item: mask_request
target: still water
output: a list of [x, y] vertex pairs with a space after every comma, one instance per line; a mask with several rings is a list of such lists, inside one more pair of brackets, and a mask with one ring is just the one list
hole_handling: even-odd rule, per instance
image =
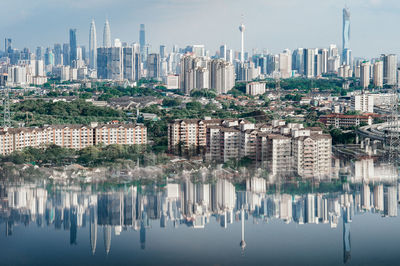
[[142, 185], [98, 186], [50, 185], [45, 182], [28, 183], [20, 182], [16, 184], [4, 182], [0, 185], [0, 265], [211, 265], [400, 265], [400, 219], [398, 215], [399, 186], [397, 181], [346, 183], [338, 185], [338, 181], [330, 181], [336, 185], [314, 183], [300, 189], [285, 190], [285, 186], [271, 187], [263, 178], [250, 178], [239, 187], [227, 180], [221, 179], [209, 184], [194, 183], [188, 179], [177, 183]]

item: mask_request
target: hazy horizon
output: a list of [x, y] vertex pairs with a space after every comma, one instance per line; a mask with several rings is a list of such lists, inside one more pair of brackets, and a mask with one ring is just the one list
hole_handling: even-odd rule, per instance
[[[98, 45], [102, 44], [103, 29], [106, 16], [110, 22], [112, 39], [118, 38], [122, 41], [130, 43], [139, 41], [139, 27], [141, 23], [146, 24], [146, 38], [151, 47], [151, 51], [158, 52], [160, 43], [166, 45], [169, 52], [173, 44], [183, 47], [192, 44], [204, 44], [212, 56], [221, 44], [226, 44], [230, 49], [240, 50], [240, 36], [238, 27], [242, 20], [241, 16], [243, 13], [246, 27], [245, 40], [246, 38], [245, 50], [251, 53], [254, 48], [261, 52], [266, 49], [270, 52], [277, 53], [286, 48], [293, 50], [298, 47], [311, 48], [320, 48], [335, 44], [340, 48], [342, 41], [342, 10], [345, 5], [345, 0], [307, 0], [303, 1], [293, 0], [251, 0], [247, 1], [231, 0], [116, 0], [112, 1], [104, 0], [61, 0], [57, 1], [45, 0], [28, 1], [22, 0], [2, 3], [3, 14], [0, 18], [1, 46], [0, 50], [4, 50], [4, 38], [9, 37], [13, 39], [13, 47], [19, 48], [28, 47], [33, 49], [37, 46], [51, 47], [56, 43], [68, 43], [68, 29], [76, 27], [78, 44], [88, 47], [89, 29], [92, 17], [96, 23]], [[400, 54], [400, 48], [396, 45], [399, 40], [393, 29], [400, 17], [400, 2], [393, 0], [347, 0], [351, 15], [351, 37], [350, 44], [354, 57], [372, 58], [384, 53], [393, 53]]]

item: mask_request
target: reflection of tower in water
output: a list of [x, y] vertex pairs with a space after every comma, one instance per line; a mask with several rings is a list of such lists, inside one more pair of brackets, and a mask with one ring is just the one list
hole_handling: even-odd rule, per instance
[[351, 243], [350, 234], [349, 211], [349, 207], [346, 207], [343, 214], [343, 262], [346, 263], [351, 259]]
[[107, 256], [108, 255], [110, 251], [111, 245], [111, 230], [112, 230], [111, 226], [107, 225], [103, 227], [104, 239], [104, 245]]
[[242, 250], [242, 254], [243, 253], [246, 247], [245, 237], [244, 224], [244, 218], [245, 220], [244, 214], [244, 210], [242, 207], [241, 214], [241, 237], [240, 246]]
[[92, 254], [94, 255], [96, 250], [97, 240], [97, 217], [96, 208], [92, 206], [90, 209], [90, 241]]

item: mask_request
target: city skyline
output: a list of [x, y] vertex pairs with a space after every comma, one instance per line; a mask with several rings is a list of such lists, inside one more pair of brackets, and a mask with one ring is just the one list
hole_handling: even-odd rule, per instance
[[[142, 23], [146, 25], [147, 42], [151, 44], [151, 51], [157, 51], [160, 44], [166, 44], [169, 51], [174, 43], [181, 47], [191, 44], [205, 44], [207, 49], [213, 52], [223, 43], [236, 50], [240, 51], [240, 36], [237, 32], [237, 26], [240, 21], [240, 15], [244, 13], [244, 23], [246, 27], [246, 51], [251, 52], [256, 47], [260, 53], [266, 48], [271, 52], [279, 52], [286, 48], [293, 49], [297, 47], [326, 47], [335, 42], [340, 48], [342, 31], [341, 18], [341, 11], [345, 5], [345, 1], [326, 1], [319, 3], [310, 0], [305, 3], [311, 7], [297, 13], [300, 4], [291, 0], [275, 3], [253, 0], [251, 5], [244, 6], [236, 1], [217, 1], [211, 4], [198, 1], [170, 1], [166, 4], [156, 0], [149, 6], [143, 3], [134, 2], [135, 6], [130, 12], [111, 7], [106, 1], [96, 2], [96, 7], [90, 8], [91, 1], [65, 3], [61, 4], [64, 16], [59, 16], [57, 26], [49, 28], [47, 21], [46, 35], [40, 34], [39, 30], [45, 23], [36, 17], [34, 21], [29, 21], [34, 11], [43, 12], [36, 9], [47, 2], [42, 0], [35, 5], [27, 4], [23, 11], [17, 12], [25, 12], [20, 21], [16, 21], [6, 16], [0, 19], [1, 24], [0, 28], [5, 36], [13, 39], [14, 47], [22, 48], [28, 45], [32, 50], [37, 46], [49, 46], [55, 43], [62, 43], [67, 42], [67, 33], [69, 28], [77, 28], [77, 36], [78, 44], [88, 46], [88, 37], [87, 33], [92, 17], [98, 25], [102, 25], [107, 17], [110, 20], [112, 39], [118, 38], [129, 43], [134, 42], [139, 42], [139, 28]], [[387, 0], [372, 0], [367, 3], [357, 0], [347, 4], [351, 12], [352, 39], [351, 44], [354, 57], [376, 57], [383, 53], [398, 53], [399, 49], [395, 45], [397, 38], [390, 33], [390, 25], [395, 22], [395, 16], [400, 7], [395, 1]], [[53, 16], [58, 12], [52, 5], [48, 3], [48, 16]], [[20, 28], [21, 20], [35, 27]], [[126, 1], [121, 0], [114, 4], [115, 8]], [[11, 6], [5, 4], [5, 11], [12, 10]], [[77, 16], [67, 16], [73, 9]], [[207, 10], [207, 20], [201, 18]], [[125, 3], [127, 11], [132, 3]], [[215, 31], [215, 20], [219, 22]], [[305, 23], [295, 23], [301, 19]], [[316, 23], [319, 18], [325, 20]], [[153, 16], [146, 15], [150, 11]], [[224, 12], [217, 12], [223, 8]], [[363, 29], [368, 28], [368, 33]], [[79, 14], [85, 12], [85, 16]], [[97, 35], [102, 33], [98, 30]]]

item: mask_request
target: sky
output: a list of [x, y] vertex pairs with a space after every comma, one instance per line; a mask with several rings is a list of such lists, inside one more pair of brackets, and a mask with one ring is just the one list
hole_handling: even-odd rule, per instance
[[[368, 58], [376, 57], [383, 53], [393, 53], [400, 54], [400, 36], [396, 27], [400, 22], [400, 0], [395, 0], [188, 0], [15, 0], [1, 2], [0, 38], [9, 37], [13, 39], [13, 47], [18, 48], [28, 47], [33, 49], [37, 46], [49, 47], [56, 43], [68, 43], [68, 32], [69, 28], [76, 28], [78, 44], [88, 46], [90, 21], [95, 18], [98, 45], [102, 44], [103, 28], [106, 17], [110, 22], [112, 39], [118, 38], [125, 42], [131, 43], [139, 41], [139, 25], [143, 22], [146, 26], [147, 42], [151, 45], [152, 51], [157, 52], [160, 44], [167, 45], [167, 50], [171, 50], [173, 44], [183, 47], [193, 44], [205, 44], [212, 56], [221, 44], [225, 44], [231, 49], [240, 50], [240, 35], [238, 27], [242, 20], [246, 26], [245, 39], [245, 50], [251, 52], [255, 49], [260, 52], [266, 50], [273, 53], [278, 53], [286, 48], [293, 49], [298, 47], [311, 48], [328, 47], [330, 43], [341, 46], [342, 10], [346, 2], [351, 12], [351, 45], [353, 56]], [[0, 50], [4, 50], [4, 40], [0, 44]]]

